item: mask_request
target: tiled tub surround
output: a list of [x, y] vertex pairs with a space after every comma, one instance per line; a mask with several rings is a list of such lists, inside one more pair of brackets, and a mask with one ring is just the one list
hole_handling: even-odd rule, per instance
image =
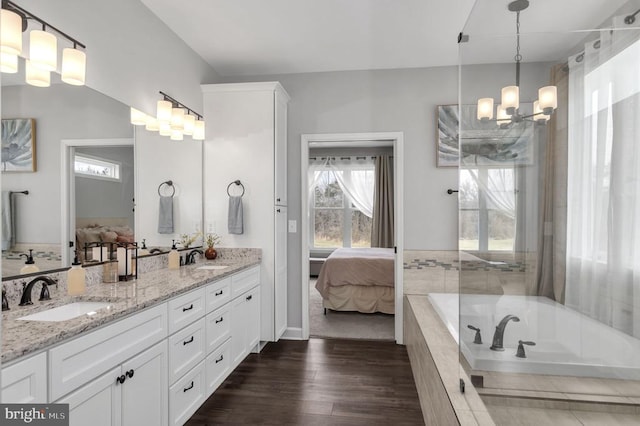
[[431, 293], [456, 293], [460, 292], [474, 294], [515, 294], [524, 295], [528, 293], [535, 269], [534, 259], [532, 253], [522, 253], [518, 254], [494, 252], [474, 255], [463, 252], [452, 251], [406, 250], [403, 255], [404, 279], [404, 295], [415, 294], [425, 295]]
[[[220, 249], [218, 259], [211, 261], [199, 259], [195, 265], [184, 266], [177, 270], [161, 269], [166, 262], [166, 255], [154, 256], [140, 260], [138, 279], [110, 284], [102, 283], [102, 266], [87, 267], [87, 292], [81, 296], [66, 296], [66, 271], [47, 275], [59, 278], [58, 285], [50, 288], [51, 300], [43, 302], [38, 301], [40, 285], [35, 286], [32, 293], [33, 305], [26, 307], [18, 306], [23, 280], [8, 281], [3, 283], [9, 300], [10, 310], [2, 313], [2, 353], [1, 360], [3, 364], [116, 320], [184, 293], [217, 279], [222, 278], [260, 263], [261, 259], [261, 249]], [[17, 318], [77, 301], [102, 301], [111, 303], [110, 308], [100, 310], [93, 316], [81, 316], [67, 321], [57, 322], [24, 321]], [[206, 264], [216, 265], [228, 265], [226, 269], [214, 270], [196, 269]]]

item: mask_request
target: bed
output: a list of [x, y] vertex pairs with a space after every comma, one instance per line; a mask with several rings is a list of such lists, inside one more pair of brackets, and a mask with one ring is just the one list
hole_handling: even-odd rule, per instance
[[394, 279], [394, 267], [395, 257], [393, 249], [385, 248], [341, 248], [334, 251], [326, 260], [320, 271], [315, 287], [322, 296], [324, 308], [339, 311], [355, 311], [365, 313], [381, 312], [388, 314], [395, 314], [394, 294], [395, 290]]
[[129, 243], [134, 242], [134, 233], [129, 224], [129, 218], [123, 217], [109, 217], [107, 218], [76, 218], [76, 246], [78, 249], [78, 256], [81, 261], [88, 261], [92, 260], [92, 249], [87, 250], [87, 259], [84, 258], [84, 251], [85, 243], [95, 243], [99, 242], [106, 243]]

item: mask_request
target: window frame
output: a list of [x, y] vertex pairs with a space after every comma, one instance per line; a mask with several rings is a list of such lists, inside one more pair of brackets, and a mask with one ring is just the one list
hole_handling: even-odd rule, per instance
[[[80, 177], [101, 180], [112, 182], [122, 182], [122, 163], [120, 162], [86, 154], [81, 154], [75, 153], [73, 160], [73, 172], [76, 177]], [[105, 175], [99, 175], [76, 170], [76, 162], [80, 159], [80, 161], [85, 163], [101, 167], [105, 167], [115, 171], [116, 177]]]

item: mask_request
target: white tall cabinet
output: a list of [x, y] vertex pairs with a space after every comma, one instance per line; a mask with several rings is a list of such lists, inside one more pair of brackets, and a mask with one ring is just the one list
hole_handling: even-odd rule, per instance
[[[223, 238], [222, 247], [253, 247], [262, 249], [261, 284], [260, 294], [261, 304], [261, 341], [278, 341], [287, 327], [287, 163], [287, 105], [290, 97], [278, 82], [222, 84], [202, 85], [206, 126], [206, 139], [204, 143], [203, 173], [205, 232], [217, 232]], [[243, 203], [244, 215], [244, 234], [228, 234], [228, 190], [231, 195], [240, 195], [242, 189], [231, 182], [240, 180], [244, 189]]]

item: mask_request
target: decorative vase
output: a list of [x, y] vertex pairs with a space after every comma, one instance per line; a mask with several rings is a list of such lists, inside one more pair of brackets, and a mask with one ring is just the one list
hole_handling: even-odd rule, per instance
[[217, 256], [217, 251], [211, 246], [205, 250], [205, 257], [210, 260], [215, 259]]

